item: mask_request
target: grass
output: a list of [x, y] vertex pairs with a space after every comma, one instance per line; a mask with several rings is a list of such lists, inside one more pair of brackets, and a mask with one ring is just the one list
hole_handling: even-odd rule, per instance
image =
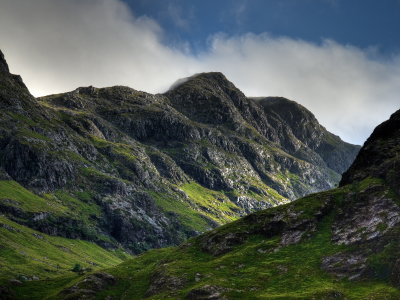
[[[24, 129], [21, 128], [19, 132], [20, 137], [23, 137], [24, 139], [32, 139], [37, 140], [42, 142], [47, 141], [47, 142], [51, 142], [52, 141], [48, 138], [40, 134], [33, 131], [31, 131]], [[29, 141], [32, 142], [31, 140]]]
[[75, 263], [79, 263], [84, 267], [96, 270], [116, 265], [130, 257], [125, 253], [121, 258], [121, 253], [116, 251], [106, 250], [93, 243], [87, 241], [50, 236], [28, 228], [11, 221], [3, 216], [0, 216], [0, 282], [8, 278], [17, 278], [20, 274], [30, 279], [33, 275], [42, 278], [53, 277], [59, 275], [69, 273]]
[[204, 214], [220, 223], [220, 224], [224, 224], [230, 221], [237, 219], [234, 215], [232, 209], [238, 209], [238, 207], [232, 203], [224, 193], [211, 190], [204, 187], [194, 182], [191, 182], [180, 187], [188, 194], [188, 195], [193, 202], [198, 206], [205, 208], [209, 210], [204, 210]]
[[[16, 182], [11, 180], [9, 181], [0, 181], [0, 203], [7, 203], [7, 205], [18, 207], [26, 211], [31, 212], [50, 212], [56, 214], [61, 214], [65, 212], [67, 208], [54, 201], [51, 199], [44, 197], [40, 197], [36, 195], [24, 188]], [[7, 199], [8, 200], [12, 200], [13, 202], [8, 203]]]
[[189, 199], [183, 199], [174, 197], [173, 195], [148, 191], [153, 197], [158, 207], [160, 207], [162, 211], [168, 215], [169, 212], [174, 212], [185, 228], [193, 230], [194, 229], [200, 232], [204, 232], [211, 229], [210, 225], [203, 216], [205, 216], [221, 224], [225, 224], [238, 219], [237, 212], [233, 211], [239, 209], [236, 205], [232, 203], [226, 195], [224, 191], [213, 191], [193, 182], [179, 186], [189, 197]]
[[353, 183], [351, 186], [351, 190], [355, 192], [360, 192], [364, 190], [369, 187], [377, 185], [384, 185], [385, 183], [386, 182], [382, 179], [375, 178], [371, 177], [369, 177], [359, 182]]
[[[388, 283], [388, 269], [399, 251], [399, 242], [393, 241], [386, 246], [383, 252], [370, 255], [368, 263], [374, 271], [374, 276], [370, 279], [362, 279], [358, 281], [351, 281], [346, 277], [341, 279], [334, 277], [321, 268], [322, 258], [341, 252], [356, 250], [353, 246], [331, 244], [331, 228], [336, 215], [351, 187], [346, 187], [312, 195], [282, 206], [255, 213], [255, 215], [266, 216], [273, 210], [300, 212], [306, 217], [310, 217], [324, 205], [328, 198], [331, 202], [330, 213], [319, 222], [315, 232], [303, 237], [300, 243], [282, 247], [279, 236], [267, 237], [261, 234], [249, 234], [245, 242], [234, 247], [232, 251], [218, 256], [213, 256], [202, 251], [201, 247], [203, 236], [190, 239], [179, 247], [151, 250], [116, 266], [103, 270], [117, 278], [117, 286], [109, 286], [97, 295], [95, 299], [105, 299], [109, 296], [113, 296], [117, 299], [144, 299], [156, 273], [166, 280], [174, 277], [183, 281], [182, 288], [159, 290], [157, 294], [147, 299], [184, 299], [189, 291], [206, 285], [223, 287], [223, 296], [230, 299], [400, 299], [400, 291]], [[18, 287], [15, 291], [20, 291], [35, 288], [41, 297], [36, 299], [58, 299], [55, 295], [63, 288], [77, 282], [77, 277], [72, 275], [63, 275], [51, 281], [28, 282], [22, 287]], [[255, 226], [248, 217], [215, 229], [216, 233], [239, 232], [246, 232]], [[202, 196], [202, 201], [211, 200], [214, 191], [205, 193], [200, 186], [190, 185], [185, 189]], [[365, 189], [367, 182], [362, 182], [356, 189]], [[368, 179], [369, 184], [376, 184], [376, 180]], [[392, 234], [398, 237], [398, 232]], [[49, 287], [51, 291], [44, 292]]]
[[33, 126], [38, 125], [35, 122], [23, 115], [18, 113], [13, 113], [7, 112], [7, 114], [11, 116], [15, 121], [17, 121], [28, 124]]
[[[340, 252], [352, 250], [349, 246], [331, 244], [331, 228], [336, 212], [335, 208], [319, 224], [315, 233], [308, 237], [303, 238], [299, 244], [280, 247], [280, 237], [276, 236], [269, 238], [259, 234], [250, 235], [244, 244], [236, 246], [232, 252], [218, 256], [213, 256], [200, 250], [202, 237], [190, 239], [179, 247], [156, 250], [152, 250], [119, 265], [104, 270], [116, 277], [118, 282], [116, 286], [110, 286], [97, 295], [97, 299], [104, 299], [108, 296], [114, 296], [118, 299], [143, 299], [151, 283], [151, 277], [157, 272], [166, 278], [174, 277], [187, 280], [182, 289], [172, 290], [163, 290], [147, 299], [184, 299], [187, 293], [192, 289], [207, 285], [219, 286], [225, 289], [223, 293], [227, 299], [399, 299], [400, 291], [389, 285], [382, 278], [378, 278], [370, 280], [350, 281], [346, 278], [338, 279], [329, 274], [321, 268], [322, 258]], [[299, 209], [313, 211], [320, 206], [321, 198], [332, 197], [335, 204], [340, 204], [346, 191], [338, 189], [323, 195], [316, 194], [285, 206], [286, 208], [297, 205], [293, 210]], [[231, 229], [245, 225], [244, 220], [225, 225]], [[383, 253], [381, 257], [375, 256], [375, 265], [380, 266], [379, 261], [385, 258]], [[390, 246], [384, 253], [393, 253], [398, 247]], [[70, 277], [68, 284], [72, 284], [75, 279]], [[68, 281], [65, 277], [60, 277], [59, 281]], [[54, 283], [54, 287], [60, 287]], [[218, 232], [224, 229], [220, 228]]]
[[153, 197], [157, 206], [165, 213], [172, 212], [177, 215], [180, 222], [186, 227], [191, 229], [195, 229], [201, 232], [207, 231], [210, 226], [206, 220], [201, 217], [201, 213], [194, 210], [190, 203], [185, 203], [180, 201], [175, 198], [168, 195], [164, 195], [160, 193], [157, 193], [149, 191], [149, 192]]
[[90, 225], [94, 225], [94, 224], [90, 217], [94, 215], [98, 217], [102, 215], [102, 211], [101, 207], [97, 205], [93, 199], [93, 194], [89, 192], [75, 192], [76, 198], [71, 196], [70, 194], [64, 191], [56, 191], [55, 195], [61, 202], [65, 207], [68, 207], [68, 210], [79, 219]]
[[[23, 210], [23, 214], [19, 216], [19, 222], [24, 223], [28, 226], [44, 226], [57, 228], [60, 234], [70, 236], [67, 234], [75, 233], [91, 241], [103, 241], [110, 242], [109, 238], [101, 234], [98, 234], [95, 228], [98, 226], [98, 220], [103, 214], [101, 207], [95, 202], [93, 193], [87, 191], [75, 192], [75, 195], [62, 190], [38, 196], [30, 192], [14, 181], [0, 181], [0, 205], [11, 206]], [[39, 221], [33, 221], [33, 214], [39, 213], [49, 213], [46, 217]], [[71, 222], [76, 225], [71, 227]]]
[[[162, 257], [168, 250], [166, 249], [161, 249], [159, 250], [151, 250], [146, 257], [138, 256], [141, 258], [132, 266], [131, 259], [120, 264], [118, 268], [113, 269], [113, 273], [118, 279], [117, 285], [109, 288], [97, 296], [97, 299], [105, 299], [107, 295], [116, 295], [118, 300], [122, 296], [128, 297], [128, 295], [143, 295], [147, 290], [150, 280], [150, 275], [156, 266], [158, 258]], [[83, 279], [83, 277], [71, 272], [57, 277], [52, 280], [29, 281], [24, 283], [22, 287], [16, 287], [15, 290], [18, 295], [18, 299], [34, 300], [53, 299], [62, 299], [63, 297], [56, 296], [64, 288], [72, 285]]]
[[93, 199], [93, 194], [90, 192], [75, 192], [76, 198], [72, 197], [69, 193], [60, 190], [55, 192], [54, 194], [44, 194], [38, 196], [29, 191], [14, 181], [0, 181], [0, 203], [9, 206], [13, 206], [22, 209], [26, 212], [31, 213], [49, 212], [53, 217], [64, 216], [68, 212], [70, 216], [74, 216], [88, 224], [92, 224], [90, 220], [90, 215], [96, 215], [98, 216], [102, 214], [101, 209], [95, 202]]

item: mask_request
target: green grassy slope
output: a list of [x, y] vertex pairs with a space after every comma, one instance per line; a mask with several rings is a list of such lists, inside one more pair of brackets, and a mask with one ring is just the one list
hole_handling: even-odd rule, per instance
[[[391, 284], [392, 264], [388, 263], [393, 257], [393, 251], [399, 251], [399, 239], [392, 238], [391, 242], [377, 252], [369, 250], [367, 262], [369, 275], [357, 280], [350, 280], [349, 277], [337, 278], [320, 267], [324, 258], [339, 253], [350, 253], [364, 249], [362, 245], [338, 245], [332, 242], [332, 224], [346, 204], [346, 196], [352, 193], [361, 193], [368, 188], [386, 184], [382, 180], [369, 178], [360, 183], [309, 196], [288, 204], [258, 212], [239, 220], [220, 227], [204, 235], [190, 239], [178, 247], [150, 251], [103, 271], [115, 276], [118, 284], [107, 287], [96, 295], [96, 299], [106, 299], [109, 295], [119, 299], [189, 299], [187, 295], [195, 290], [214, 289], [220, 294], [216, 299], [278, 299], [400, 299], [400, 291]], [[315, 231], [311, 230], [303, 236], [299, 244], [281, 245], [281, 235], [272, 235], [262, 231], [263, 222], [275, 213], [286, 215], [289, 220], [292, 213], [301, 213], [299, 220], [312, 218], [328, 200], [330, 201], [329, 208], [325, 215], [318, 223]], [[83, 280], [76, 275], [55, 277], [50, 283], [44, 281], [27, 282], [21, 287], [14, 288], [17, 293], [22, 295], [28, 288], [36, 288], [38, 295], [47, 295], [49, 299], [56, 299], [61, 287], [66, 287]], [[240, 234], [245, 233], [245, 240], [234, 245], [228, 252], [218, 255], [213, 255], [204, 250], [204, 241], [225, 234]], [[385, 192], [393, 201], [400, 205], [398, 196], [390, 189]], [[392, 237], [400, 231], [394, 227], [390, 233]], [[32, 299], [21, 296], [17, 299]], [[260, 224], [253, 220], [263, 220]], [[148, 293], [153, 288], [155, 294]], [[390, 270], [382, 273], [386, 267]], [[193, 299], [207, 299], [198, 297]]]
[[[18, 212], [13, 215], [3, 212], [0, 216], [0, 280], [24, 276], [29, 279], [35, 276], [41, 278], [51, 277], [70, 272], [75, 263], [79, 263], [82, 267], [91, 268], [95, 270], [115, 265], [130, 257], [121, 249], [107, 250], [87, 241], [50, 236], [25, 226], [28, 221], [38, 226], [34, 218], [47, 213], [50, 217], [45, 220], [37, 220], [42, 227], [45, 222], [50, 222], [56, 218], [67, 214], [74, 218], [87, 221], [87, 225], [80, 227], [90, 233], [91, 221], [88, 214], [99, 214], [99, 208], [76, 199], [63, 192], [56, 193], [57, 198], [51, 194], [45, 194], [40, 197], [27, 190], [14, 181], [0, 181], [0, 205], [4, 205], [9, 212], [12, 208]], [[110, 241], [109, 237], [99, 234], [105, 242]], [[77, 192], [77, 196], [83, 198], [88, 195]], [[71, 232], [77, 231], [79, 228], [71, 228]]]
[[6, 278], [19, 278], [23, 280], [22, 275], [31, 280], [34, 276], [44, 278], [70, 273], [76, 262], [85, 268], [90, 268], [97, 270], [118, 264], [131, 257], [120, 249], [114, 250], [106, 250], [93, 243], [87, 241], [50, 236], [28, 228], [11, 221], [3, 216], [0, 216], [0, 281], [5, 281]]

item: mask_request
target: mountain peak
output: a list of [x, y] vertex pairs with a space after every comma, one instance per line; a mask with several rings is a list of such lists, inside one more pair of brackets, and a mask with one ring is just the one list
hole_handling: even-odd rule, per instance
[[0, 72], [5, 72], [9, 73], [9, 68], [4, 56], [4, 55], [0, 49]]
[[229, 82], [223, 73], [219, 72], [204, 72], [202, 73], [196, 73], [191, 76], [178, 79], [172, 84], [168, 91], [170, 91], [174, 90], [180, 86], [191, 80], [193, 80], [199, 77], [203, 79], [215, 80]]
[[220, 72], [198, 73], [190, 77], [179, 79], [172, 85], [170, 90], [164, 94], [170, 101], [172, 106], [187, 117], [197, 122], [209, 124], [220, 124], [229, 123], [231, 124], [239, 122], [242, 118], [235, 107], [241, 102], [245, 100], [244, 94], [238, 89]]
[[377, 126], [360, 151], [356, 159], [347, 171], [344, 173], [339, 186], [344, 186], [352, 183], [361, 181], [369, 177], [374, 177], [388, 180], [394, 189], [400, 192], [400, 188], [398, 182], [400, 176], [395, 171], [399, 163], [398, 152], [400, 145], [400, 109], [391, 115], [390, 119]]

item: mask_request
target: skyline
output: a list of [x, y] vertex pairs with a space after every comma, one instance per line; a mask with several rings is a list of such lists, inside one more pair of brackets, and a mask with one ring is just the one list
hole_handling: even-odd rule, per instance
[[[178, 79], [202, 72], [220, 71], [248, 96], [282, 96], [295, 101], [309, 109], [324, 127], [348, 142], [361, 145], [376, 126], [387, 118], [399, 108], [400, 80], [400, 40], [395, 33], [400, 9], [400, 1], [362, 1], [354, 1], [351, 6], [343, 1], [290, 0], [262, 2], [257, 0], [241, 1], [222, 0], [211, 7], [211, 1], [166, 1], [74, 0], [66, 2], [61, 0], [36, 0], [27, 2], [20, 0], [3, 0], [0, 15], [0, 46], [9, 64], [11, 73], [20, 74], [31, 92], [36, 96], [66, 92], [81, 86], [99, 86], [124, 85], [151, 93], [164, 92]], [[354, 27], [349, 28], [352, 16]], [[360, 6], [356, 15], [357, 2]]]

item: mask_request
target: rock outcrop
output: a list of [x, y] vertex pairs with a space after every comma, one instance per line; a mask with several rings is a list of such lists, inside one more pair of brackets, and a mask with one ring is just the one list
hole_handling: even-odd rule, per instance
[[4, 55], [0, 49], [0, 72], [4, 72], [9, 73], [9, 68], [4, 56]]
[[111, 275], [104, 272], [99, 272], [101, 273], [96, 273], [88, 275], [85, 279], [75, 284], [71, 287], [65, 289], [59, 293], [59, 296], [64, 297], [61, 299], [96, 299], [95, 295], [103, 290], [108, 286], [112, 286], [116, 284], [115, 278]]
[[39, 213], [26, 203], [19, 206], [9, 201], [2, 201], [0, 209], [12, 220], [47, 234], [88, 240], [109, 248], [123, 247], [131, 253], [139, 253], [149, 249], [179, 244], [188, 238], [249, 213], [288, 202], [310, 193], [332, 188], [340, 180], [340, 173], [355, 157], [358, 147], [345, 143], [325, 130], [308, 110], [287, 99], [273, 99], [253, 100], [248, 98], [220, 73], [205, 73], [194, 76], [164, 94], [154, 95], [123, 86], [103, 88], [80, 87], [71, 92], [34, 99], [18, 75], [11, 75], [2, 54], [0, 60], [0, 175], [3, 180], [13, 180], [46, 202]]
[[377, 126], [362, 148], [356, 159], [347, 171], [343, 175], [343, 177], [340, 182], [340, 186], [344, 186], [352, 183], [359, 182], [370, 176], [371, 176], [388, 180], [394, 189], [400, 194], [400, 186], [398, 183], [400, 178], [397, 169], [400, 163], [399, 157], [400, 131], [400, 111], [397, 111], [391, 115], [390, 119]]
[[[378, 126], [360, 152], [352, 166], [345, 174], [339, 188], [309, 195], [291, 203], [251, 213], [241, 219], [210, 231], [187, 241], [179, 246], [158, 254], [159, 259], [147, 273], [148, 290], [137, 296], [154, 299], [172, 298], [189, 299], [253, 299], [268, 295], [271, 299], [288, 298], [317, 299], [367, 299], [398, 298], [399, 293], [400, 263], [400, 207], [397, 175], [400, 167], [397, 161], [397, 154], [400, 150], [400, 134], [399, 109], [389, 120]], [[128, 266], [134, 269], [155, 256], [155, 253], [147, 253]]]

